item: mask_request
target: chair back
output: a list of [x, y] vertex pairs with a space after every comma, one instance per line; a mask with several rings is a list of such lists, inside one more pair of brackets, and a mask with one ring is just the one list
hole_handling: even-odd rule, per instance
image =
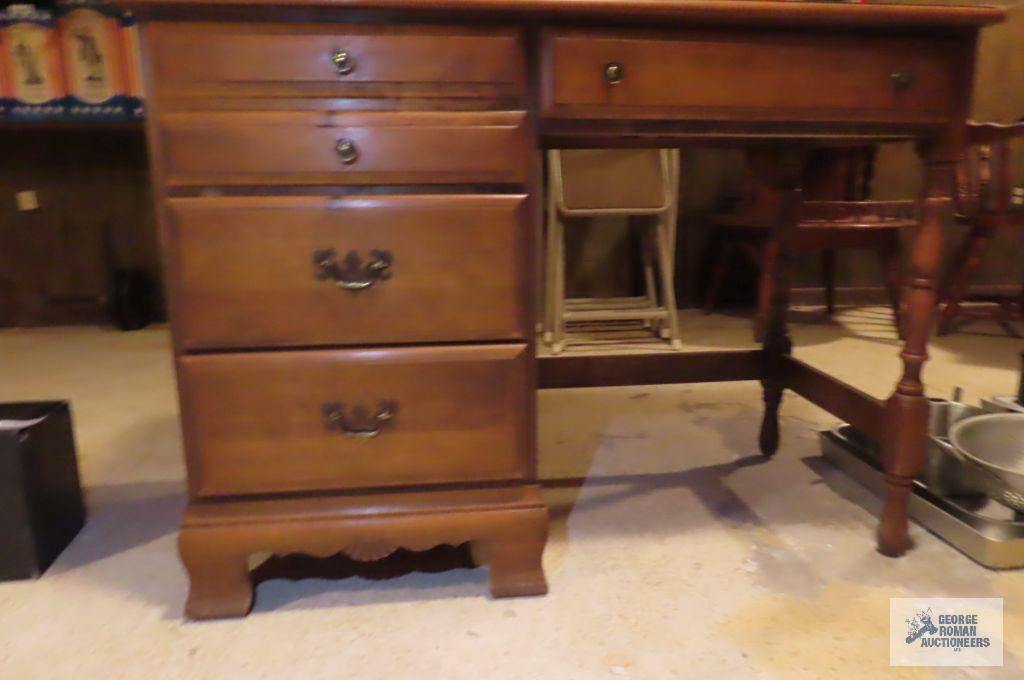
[[823, 149], [811, 153], [807, 161], [802, 178], [804, 199], [811, 201], [864, 201], [870, 198], [871, 190], [878, 147], [874, 145], [833, 149]]
[[[802, 196], [805, 203], [824, 204], [828, 202], [841, 202], [848, 203], [869, 200], [878, 146], [862, 146], [821, 149], [812, 151], [807, 158], [801, 178]], [[737, 206], [728, 222], [751, 224], [766, 228], [773, 224], [777, 213], [779, 196], [764, 180], [765, 168], [748, 160]]]
[[629, 214], [657, 213], [667, 210], [673, 203], [677, 192], [676, 179], [678, 175], [678, 151], [651, 149], [602, 149], [598, 150], [550, 150], [548, 154], [551, 190], [558, 210], [568, 215]]
[[1008, 215], [1012, 213], [1024, 213], [1024, 176], [1019, 168], [1024, 168], [1020, 156], [1024, 155], [1024, 119], [1017, 123], [1009, 125], [969, 122], [967, 128], [967, 145], [957, 166], [957, 187], [954, 200], [957, 214], [962, 217], [974, 217], [982, 215]]

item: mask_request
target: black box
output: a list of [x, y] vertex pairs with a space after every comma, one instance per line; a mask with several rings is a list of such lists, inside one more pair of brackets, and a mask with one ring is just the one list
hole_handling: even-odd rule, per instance
[[26, 403], [0, 404], [0, 581], [39, 577], [81, 530], [85, 520], [85, 512], [77, 464], [70, 410], [67, 402], [32, 402]]

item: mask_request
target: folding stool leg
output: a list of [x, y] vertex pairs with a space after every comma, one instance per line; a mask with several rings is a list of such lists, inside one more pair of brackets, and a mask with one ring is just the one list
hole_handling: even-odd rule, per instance
[[555, 326], [557, 258], [557, 210], [553, 200], [549, 200], [545, 239], [546, 243], [545, 252], [545, 277], [543, 333], [544, 342], [549, 345], [553, 343]]
[[682, 350], [674, 285], [675, 244], [673, 234], [674, 211], [668, 211], [658, 217], [657, 228], [658, 258], [661, 277], [662, 301], [668, 313], [668, 338], [673, 349]]
[[565, 321], [564, 317], [565, 305], [565, 238], [564, 223], [557, 213], [552, 223], [554, 252], [554, 262], [552, 320], [552, 330], [551, 353], [560, 354], [565, 348]]
[[667, 189], [670, 197], [668, 210], [658, 216], [657, 229], [662, 279], [662, 300], [668, 312], [668, 338], [673, 349], [682, 350], [681, 335], [679, 330], [678, 311], [676, 302], [674, 282], [676, 254], [676, 233], [678, 216], [679, 168], [679, 150], [670, 150], [661, 152], [668, 155]]
[[[655, 255], [656, 246], [651, 231], [651, 225], [649, 220], [635, 220], [640, 226], [642, 264], [644, 277], [644, 294], [649, 307], [654, 308], [658, 307], [658, 294], [655, 271], [656, 266]], [[643, 325], [657, 332], [657, 325], [652, 318], [646, 318]]]

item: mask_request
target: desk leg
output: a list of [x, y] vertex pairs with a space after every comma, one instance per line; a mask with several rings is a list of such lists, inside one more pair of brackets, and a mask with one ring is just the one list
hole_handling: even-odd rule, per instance
[[802, 153], [786, 153], [768, 158], [767, 174], [777, 207], [775, 226], [765, 248], [762, 266], [762, 278], [759, 295], [767, 300], [767, 305], [759, 305], [759, 309], [765, 309], [763, 318], [760, 313], [755, 321], [755, 337], [762, 342], [765, 366], [762, 382], [765, 409], [759, 439], [759, 448], [764, 456], [773, 457], [779, 446], [779, 414], [784, 386], [783, 377], [785, 358], [791, 353], [792, 345], [787, 326], [787, 318], [793, 255], [792, 242], [798, 219], [801, 199], [800, 178], [803, 162]]
[[904, 322], [905, 344], [901, 354], [904, 368], [902, 376], [887, 404], [882, 454], [886, 481], [886, 496], [877, 535], [879, 552], [889, 556], [901, 556], [908, 547], [907, 503], [913, 480], [923, 467], [926, 451], [929, 408], [921, 377], [922, 368], [927, 359], [926, 344], [935, 320], [937, 278], [943, 249], [943, 226], [950, 209], [955, 167], [953, 162], [925, 154], [926, 181], [920, 220], [914, 231], [910, 253], [910, 266]]

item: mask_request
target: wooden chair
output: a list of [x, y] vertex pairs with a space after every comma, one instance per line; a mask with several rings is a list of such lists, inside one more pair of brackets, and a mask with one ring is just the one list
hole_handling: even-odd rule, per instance
[[[835, 251], [839, 249], [864, 249], [876, 252], [882, 263], [885, 284], [892, 306], [896, 327], [900, 329], [900, 309], [902, 258], [900, 230], [916, 225], [917, 205], [915, 201], [869, 201], [877, 147], [858, 147], [845, 149], [823, 151], [811, 157], [804, 175], [804, 196], [799, 223], [793, 237], [793, 251], [820, 252], [827, 311], [831, 316], [835, 307]], [[761, 272], [755, 327], [756, 338], [763, 339], [764, 323], [772, 294], [771, 259], [775, 256], [769, 242], [771, 209], [762, 195], [755, 169], [743, 192], [737, 211], [713, 218], [716, 234], [715, 261], [704, 304], [704, 312], [709, 315], [714, 309], [717, 294], [735, 256], [742, 255], [752, 260]]]
[[1024, 119], [1011, 125], [968, 122], [967, 147], [957, 169], [956, 220], [969, 227], [968, 235], [955, 258], [942, 297], [944, 304], [940, 317], [938, 333], [942, 335], [952, 331], [957, 317], [998, 320], [1015, 336], [1020, 336], [1008, 323], [1024, 319], [1024, 284], [1019, 295], [972, 295], [969, 290], [971, 281], [995, 235], [1002, 228], [1008, 227], [1024, 231], [1024, 176], [1019, 175], [1014, 179], [1010, 140], [1024, 138]]
[[[566, 341], [566, 323], [573, 321], [602, 321], [641, 320], [675, 349], [681, 349], [674, 286], [675, 243], [678, 193], [679, 155], [677, 150], [618, 149], [614, 150], [548, 150], [547, 246], [544, 337], [554, 354], [563, 352]], [[611, 216], [644, 217], [641, 244], [645, 290], [643, 296], [602, 299], [589, 298], [565, 299], [565, 218]]]

